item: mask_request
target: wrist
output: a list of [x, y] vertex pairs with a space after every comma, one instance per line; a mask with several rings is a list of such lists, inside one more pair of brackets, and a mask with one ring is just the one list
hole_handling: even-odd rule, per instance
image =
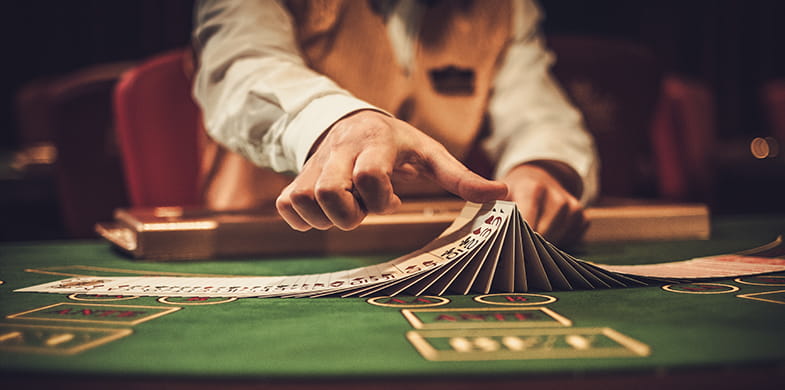
[[348, 125], [353, 122], [359, 121], [363, 121], [371, 119], [378, 119], [379, 115], [384, 118], [391, 118], [392, 116], [383, 111], [373, 108], [360, 108], [362, 109], [355, 110], [346, 114], [335, 121], [325, 130], [318, 137], [313, 143], [307, 155], [306, 160], [312, 156], [327, 136], [333, 129]]

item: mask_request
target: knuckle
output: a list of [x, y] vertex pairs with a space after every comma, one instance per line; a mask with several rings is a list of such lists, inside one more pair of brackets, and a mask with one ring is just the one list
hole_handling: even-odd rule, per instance
[[319, 183], [314, 190], [315, 199], [321, 203], [327, 201], [333, 201], [340, 197], [340, 193], [344, 191], [344, 187], [335, 183]]
[[291, 199], [286, 193], [286, 195], [282, 194], [277, 197], [275, 203], [276, 209], [280, 212], [288, 210], [291, 210], [293, 207]]
[[300, 188], [294, 188], [289, 194], [290, 201], [294, 204], [301, 204], [310, 203], [314, 202], [315, 198], [314, 192], [313, 188], [298, 187]]
[[380, 167], [365, 167], [354, 172], [353, 177], [354, 182], [361, 185], [368, 184], [374, 184], [380, 182], [390, 175], [390, 172]]

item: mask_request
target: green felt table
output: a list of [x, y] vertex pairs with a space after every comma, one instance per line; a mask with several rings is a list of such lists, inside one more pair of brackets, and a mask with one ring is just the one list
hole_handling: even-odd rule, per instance
[[[776, 388], [785, 382], [785, 274], [715, 281], [702, 285], [552, 292], [479, 298], [475, 296], [376, 299], [377, 306], [363, 298], [275, 299], [246, 298], [223, 303], [215, 300], [77, 296], [12, 292], [16, 289], [76, 275], [191, 274], [232, 275], [278, 275], [324, 272], [363, 266], [391, 258], [392, 254], [315, 258], [221, 259], [194, 262], [158, 263], [129, 260], [101, 241], [8, 243], [0, 247], [0, 374], [13, 386], [58, 384], [86, 388], [129, 385], [199, 387], [254, 386], [359, 388], [402, 385], [412, 388], [476, 388], [480, 383], [512, 388], [523, 382], [543, 386], [622, 388], [645, 385], [679, 387], [712, 384], [716, 389], [740, 384]], [[712, 240], [591, 244], [571, 251], [580, 258], [607, 264], [643, 264], [738, 251], [766, 243], [785, 231], [785, 216], [738, 216], [714, 218]]]

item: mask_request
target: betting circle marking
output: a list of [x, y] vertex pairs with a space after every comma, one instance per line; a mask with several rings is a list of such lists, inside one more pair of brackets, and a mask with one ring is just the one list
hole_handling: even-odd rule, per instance
[[733, 280], [736, 282], [749, 285], [764, 286], [785, 286], [785, 275], [759, 275], [758, 276], [740, 277]]
[[[546, 305], [557, 301], [557, 298], [548, 295], [538, 294], [504, 293], [498, 293], [494, 294], [487, 294], [474, 297], [473, 300], [477, 302], [491, 305], [514, 306], [523, 306]], [[495, 301], [495, 299], [500, 297], [501, 301]]]
[[450, 299], [442, 297], [436, 296], [401, 297], [381, 296], [367, 299], [366, 302], [375, 306], [403, 308], [412, 308], [431, 307], [445, 305], [450, 303]]
[[[76, 301], [101, 302], [121, 301], [125, 300], [129, 300], [138, 298], [138, 296], [119, 296], [103, 295], [87, 294], [75, 293], [68, 296], [67, 298]], [[86, 298], [91, 297], [93, 298]]]
[[[695, 294], [722, 294], [735, 292], [740, 290], [739, 287], [731, 285], [718, 283], [687, 283], [683, 284], [671, 284], [662, 286], [663, 290], [676, 293]], [[698, 287], [691, 287], [696, 286]]]
[[[157, 299], [158, 302], [171, 305], [189, 305], [193, 306], [200, 305], [210, 305], [221, 304], [231, 302], [238, 300], [238, 297], [229, 297], [222, 300], [209, 300], [210, 298], [203, 299], [200, 297], [161, 297]], [[188, 299], [191, 301], [170, 301], [170, 299]]]

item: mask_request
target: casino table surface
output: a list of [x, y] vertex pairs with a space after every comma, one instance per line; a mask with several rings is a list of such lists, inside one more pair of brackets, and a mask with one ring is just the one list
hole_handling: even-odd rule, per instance
[[[389, 259], [396, 254], [317, 257], [220, 259], [205, 261], [159, 263], [130, 260], [101, 241], [9, 243], [0, 246], [0, 378], [3, 388], [239, 388], [478, 388], [519, 388], [524, 385], [540, 388], [699, 388], [785, 388], [785, 273], [669, 286], [477, 296], [284, 299], [225, 299], [132, 297], [17, 293], [12, 290], [76, 275], [279, 275], [314, 273], [353, 268]], [[579, 258], [606, 264], [645, 264], [740, 251], [769, 242], [785, 231], [785, 215], [715, 217], [711, 240], [589, 244], [569, 251]]]

